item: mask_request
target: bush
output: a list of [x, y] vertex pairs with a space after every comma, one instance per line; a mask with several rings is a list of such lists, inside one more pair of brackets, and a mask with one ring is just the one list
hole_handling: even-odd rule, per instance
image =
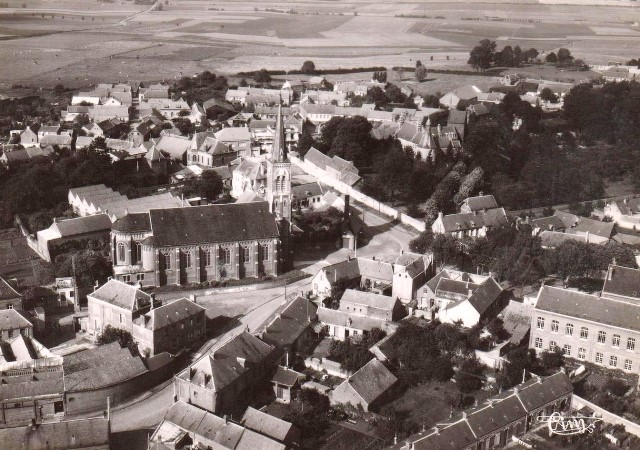
[[629, 386], [622, 380], [615, 378], [610, 378], [605, 385], [605, 390], [616, 396], [620, 397], [624, 396], [629, 389]]

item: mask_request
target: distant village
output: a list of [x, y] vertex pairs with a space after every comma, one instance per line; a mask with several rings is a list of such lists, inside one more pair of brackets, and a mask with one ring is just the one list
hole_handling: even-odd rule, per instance
[[[73, 94], [58, 123], [27, 123], [9, 132], [0, 159], [5, 174], [21, 170], [31, 161], [49, 161], [61, 154], [96, 153], [136, 174], [155, 174], [168, 182], [131, 195], [106, 183], [71, 186], [66, 192], [65, 212], [38, 231], [17, 214], [13, 228], [0, 231], [3, 247], [24, 247], [22, 258], [0, 252], [0, 440], [6, 448], [89, 449], [124, 448], [114, 427], [117, 415], [134, 421], [136, 403], [162, 414], [160, 420], [142, 425], [142, 449], [230, 449], [359, 448], [480, 450], [495, 448], [639, 448], [640, 298], [640, 196], [628, 195], [605, 199], [585, 216], [566, 208], [510, 211], [491, 194], [472, 188], [459, 200], [455, 212], [438, 210], [431, 221], [362, 191], [367, 172], [347, 158], [313, 147], [298, 151], [304, 134], [317, 138], [334, 118], [365, 118], [373, 140], [395, 140], [419, 162], [464, 153], [469, 124], [495, 112], [508, 95], [548, 113], [560, 111], [573, 85], [509, 74], [486, 91], [472, 85], [458, 87], [428, 105], [406, 85], [399, 87], [407, 102], [382, 108], [364, 101], [371, 90], [384, 91], [395, 85], [373, 79], [343, 82], [323, 76], [287, 77], [280, 87], [235, 86], [219, 98], [189, 102], [169, 84], [107, 83]], [[495, 273], [479, 251], [514, 264], [524, 258], [514, 253], [490, 253], [500, 245], [498, 233], [517, 235], [517, 245], [535, 247], [523, 265], [532, 272], [540, 254], [578, 243], [606, 256], [598, 267], [579, 268], [517, 283]], [[240, 317], [211, 317], [216, 295], [243, 297], [244, 293], [277, 288], [283, 292], [251, 308], [265, 315], [255, 322]], [[597, 422], [594, 432], [565, 437], [548, 432], [549, 416]], [[65, 260], [65, 277], [56, 272], [47, 283], [29, 283], [12, 264], [59, 268]], [[632, 67], [598, 67], [607, 82], [628, 82], [640, 71]], [[184, 194], [184, 186], [214, 179], [221, 183], [214, 195]], [[399, 235], [407, 238], [391, 251], [384, 244]], [[508, 118], [513, 131], [524, 125], [521, 117]], [[96, 262], [99, 258], [107, 276], [97, 275]], [[90, 283], [76, 273], [91, 275]]]

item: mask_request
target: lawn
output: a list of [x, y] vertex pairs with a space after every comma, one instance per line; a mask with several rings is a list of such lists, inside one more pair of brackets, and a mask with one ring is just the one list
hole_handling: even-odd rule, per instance
[[417, 424], [429, 428], [438, 423], [450, 418], [451, 408], [447, 401], [446, 397], [447, 393], [457, 393], [458, 390], [454, 382], [445, 382], [429, 381], [417, 386], [411, 387], [400, 396], [386, 406], [386, 408], [392, 407], [397, 411], [401, 413], [408, 413], [407, 418]]

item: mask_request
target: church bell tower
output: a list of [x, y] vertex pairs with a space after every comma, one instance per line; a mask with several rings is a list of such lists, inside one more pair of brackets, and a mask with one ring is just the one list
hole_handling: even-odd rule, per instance
[[292, 209], [291, 174], [291, 164], [288, 158], [288, 153], [281, 110], [281, 106], [279, 106], [276, 120], [274, 141], [271, 156], [267, 161], [267, 175], [266, 198], [269, 204], [270, 212], [275, 213], [280, 217], [290, 222], [292, 217], [291, 213]]

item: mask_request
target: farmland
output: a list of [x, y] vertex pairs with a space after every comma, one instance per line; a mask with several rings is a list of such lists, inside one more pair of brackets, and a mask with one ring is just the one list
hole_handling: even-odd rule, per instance
[[303, 60], [313, 59], [318, 68], [366, 66], [411, 66], [418, 58], [433, 68], [466, 68], [469, 49], [483, 38], [497, 40], [498, 46], [513, 45], [538, 48], [542, 53], [568, 46], [576, 57], [595, 64], [634, 58], [640, 45], [640, 8], [624, 1], [616, 2], [616, 6], [552, 5], [535, 3], [423, 2], [384, 2], [378, 1], [318, 2], [306, 1], [284, 2], [243, 2], [191, 0], [161, 0], [162, 9], [150, 11], [150, 5], [138, 5], [131, 1], [101, 2], [94, 0], [63, 0], [54, 4], [47, 0], [8, 0], [8, 8], [0, 8], [0, 60], [12, 62], [0, 66], [0, 93], [16, 84], [46, 86], [60, 83], [79, 88], [107, 80], [167, 80], [208, 70], [230, 74], [264, 67], [287, 70], [299, 68]]

